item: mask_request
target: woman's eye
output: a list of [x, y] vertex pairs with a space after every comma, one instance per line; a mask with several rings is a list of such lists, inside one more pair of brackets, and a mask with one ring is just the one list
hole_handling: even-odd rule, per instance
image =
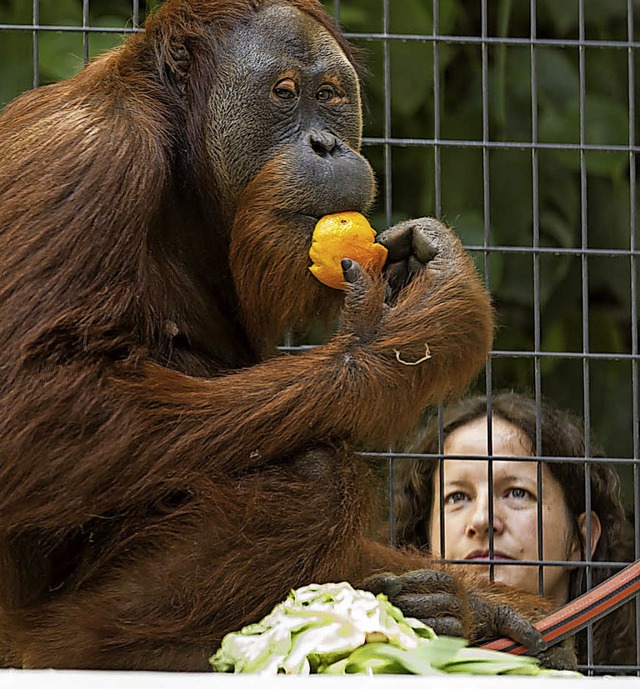
[[322, 86], [318, 91], [316, 95], [317, 99], [323, 102], [327, 102], [331, 100], [335, 97], [335, 92], [333, 88], [328, 86]]
[[289, 100], [297, 97], [298, 91], [296, 83], [291, 79], [283, 79], [275, 85], [273, 92], [276, 97], [283, 100]]
[[450, 494], [445, 497], [445, 504], [456, 504], [462, 502], [468, 498], [465, 493], [461, 491], [457, 491]]
[[531, 493], [527, 490], [523, 488], [518, 487], [514, 487], [508, 490], [508, 494], [512, 497], [518, 499], [523, 499], [527, 498], [532, 497]]

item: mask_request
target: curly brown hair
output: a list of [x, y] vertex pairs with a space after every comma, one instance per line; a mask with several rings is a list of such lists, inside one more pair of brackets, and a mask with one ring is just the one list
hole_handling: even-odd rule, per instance
[[[429, 535], [434, 491], [433, 480], [441, 457], [445, 440], [454, 430], [489, 413], [518, 427], [527, 437], [533, 452], [538, 448], [538, 457], [587, 457], [583, 425], [570, 414], [545, 403], [539, 404], [531, 397], [511, 392], [502, 392], [487, 396], [477, 396], [463, 400], [445, 409], [441, 419], [437, 415], [405, 449], [409, 453], [421, 453], [432, 457], [402, 459], [397, 463], [395, 473], [395, 506], [398, 545], [410, 545], [430, 550]], [[621, 501], [618, 474], [606, 461], [594, 462], [546, 462], [547, 468], [561, 486], [574, 537], [580, 545], [582, 560], [586, 554], [578, 517], [585, 512], [585, 484], [589, 479], [591, 508], [601, 520], [602, 532], [592, 557], [593, 562], [626, 563], [633, 560], [631, 529]], [[629, 603], [594, 625], [593, 659], [590, 664], [610, 666], [636, 664], [634, 605]], [[569, 601], [587, 591], [586, 568], [580, 567], [571, 570], [569, 584]], [[622, 565], [591, 566], [591, 584], [595, 586], [619, 570]], [[588, 661], [587, 636], [584, 632], [577, 636], [576, 643], [579, 662], [586, 665]], [[595, 443], [590, 443], [588, 459], [604, 458], [604, 454]]]

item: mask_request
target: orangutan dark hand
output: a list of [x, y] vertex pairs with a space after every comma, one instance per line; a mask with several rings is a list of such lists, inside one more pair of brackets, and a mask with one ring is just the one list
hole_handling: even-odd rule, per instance
[[528, 619], [507, 604], [499, 603], [492, 597], [484, 597], [481, 592], [467, 592], [467, 599], [471, 615], [471, 634], [468, 639], [472, 642], [477, 642], [502, 637], [507, 637], [522, 644], [534, 654], [545, 650], [548, 646], [541, 634]]
[[570, 637], [551, 647], [534, 655], [543, 667], [556, 670], [576, 670], [578, 661], [575, 650], [574, 637]]
[[394, 302], [402, 288], [444, 249], [449, 241], [458, 241], [454, 234], [435, 218], [425, 217], [401, 222], [378, 235], [376, 241], [386, 247], [389, 253], [383, 273], [388, 281], [389, 291], [387, 297], [389, 304]]
[[348, 286], [346, 292], [344, 308], [342, 315], [343, 326], [342, 331], [354, 334], [363, 342], [368, 342], [374, 337], [386, 306], [384, 302], [384, 283], [379, 279], [373, 279], [356, 261], [346, 258], [341, 261], [344, 278]]
[[470, 641], [507, 636], [527, 647], [534, 654], [548, 648], [540, 633], [530, 622], [507, 605], [496, 603], [464, 590], [458, 581], [446, 572], [427, 570], [416, 570], [400, 575], [385, 573], [373, 575], [365, 580], [362, 587], [377, 594], [382, 593], [407, 616], [417, 618], [440, 635], [464, 637]]
[[417, 618], [442, 635], [462, 637], [466, 636], [470, 616], [465, 594], [453, 577], [444, 572], [429, 570], [416, 570], [400, 575], [389, 573], [381, 573], [370, 576], [362, 583], [364, 588], [376, 594], [382, 593], [407, 616]]

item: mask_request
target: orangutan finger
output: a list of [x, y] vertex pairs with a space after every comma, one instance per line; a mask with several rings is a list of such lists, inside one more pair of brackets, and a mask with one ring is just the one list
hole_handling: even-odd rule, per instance
[[465, 637], [465, 631], [464, 626], [460, 619], [452, 616], [446, 616], [442, 617], [426, 618], [419, 620], [432, 629], [438, 636]]
[[415, 226], [412, 243], [413, 253], [423, 266], [435, 258], [439, 251], [439, 247], [437, 231], [443, 231], [444, 227], [435, 219], [424, 219], [422, 223]]
[[463, 609], [459, 598], [449, 593], [415, 594], [411, 594], [405, 595], [402, 593], [393, 599], [393, 604], [400, 608], [405, 615], [423, 620], [431, 617], [435, 618], [440, 617], [461, 617]]
[[537, 653], [545, 650], [548, 646], [541, 633], [531, 623], [508, 606], [499, 606], [494, 609], [495, 613], [496, 626], [498, 634], [506, 636], [522, 644], [532, 652]]
[[376, 242], [382, 244], [388, 251], [388, 262], [405, 261], [411, 253], [412, 247], [413, 228], [410, 222], [405, 222], [394, 226], [380, 233], [376, 238]]
[[437, 570], [423, 569], [411, 571], [401, 575], [402, 587], [402, 593], [421, 592], [425, 592], [452, 591], [456, 589], [455, 583], [453, 577], [446, 572]]
[[390, 599], [398, 595], [402, 589], [402, 583], [399, 576], [395, 574], [387, 572], [383, 572], [372, 575], [366, 578], [361, 587], [377, 595], [381, 593], [385, 595]]

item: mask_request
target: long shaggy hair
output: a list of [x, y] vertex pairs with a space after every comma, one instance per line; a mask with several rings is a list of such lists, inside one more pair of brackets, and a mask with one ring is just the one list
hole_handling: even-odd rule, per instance
[[[428, 454], [431, 458], [401, 460], [395, 473], [396, 522], [399, 544], [410, 545], [430, 551], [429, 534], [433, 505], [434, 477], [446, 438], [454, 431], [470, 422], [487, 416], [489, 402], [485, 396], [475, 396], [446, 407], [442, 420], [435, 418], [407, 445], [407, 452]], [[492, 394], [490, 403], [492, 416], [501, 418], [517, 427], [524, 433], [533, 455], [539, 431], [541, 442], [541, 457], [585, 457], [585, 433], [579, 421], [567, 412], [543, 403], [539, 417], [536, 401], [526, 396], [510, 392]], [[615, 470], [605, 462], [589, 462], [589, 481], [592, 509], [599, 517], [602, 527], [600, 538], [592, 557], [593, 562], [629, 562], [634, 560], [630, 527], [621, 501], [619, 479]], [[594, 663], [604, 665], [636, 664], [634, 606], [630, 602], [594, 625]], [[585, 486], [587, 479], [585, 462], [553, 462], [544, 465], [561, 486], [575, 542], [580, 544], [582, 559], [585, 559], [585, 546], [578, 519], [585, 511]], [[578, 566], [569, 573], [569, 601], [587, 591], [586, 569]], [[591, 585], [595, 586], [614, 574], [619, 569], [611, 566], [593, 566], [591, 570]], [[585, 632], [577, 636], [577, 649], [580, 662], [587, 664], [587, 641]], [[602, 451], [593, 440], [590, 445], [590, 459], [604, 458]]]

